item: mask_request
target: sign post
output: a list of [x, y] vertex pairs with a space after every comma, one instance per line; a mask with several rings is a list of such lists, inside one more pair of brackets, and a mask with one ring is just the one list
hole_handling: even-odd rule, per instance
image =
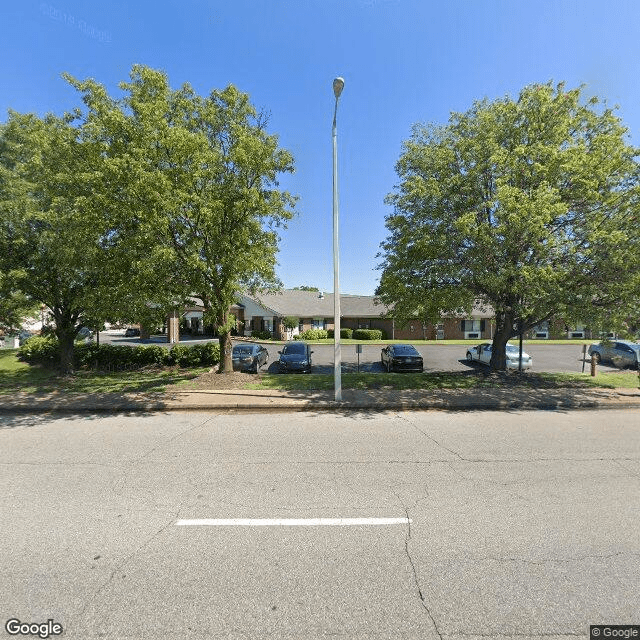
[[359, 373], [360, 354], [362, 353], [362, 346], [361, 344], [357, 344], [356, 346], [357, 360], [357, 372]]

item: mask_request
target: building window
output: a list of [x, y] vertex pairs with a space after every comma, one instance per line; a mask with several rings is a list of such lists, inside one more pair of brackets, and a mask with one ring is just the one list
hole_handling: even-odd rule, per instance
[[481, 332], [484, 328], [484, 321], [480, 320], [462, 320], [462, 332]]
[[324, 318], [313, 318], [312, 323], [312, 328], [315, 329], [320, 329], [320, 330], [324, 329]]

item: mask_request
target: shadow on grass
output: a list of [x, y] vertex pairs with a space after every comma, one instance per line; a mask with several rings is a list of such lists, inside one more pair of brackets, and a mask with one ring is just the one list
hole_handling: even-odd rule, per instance
[[625, 377], [619, 374], [606, 374], [597, 379], [578, 374], [549, 374], [533, 372], [496, 372], [476, 364], [469, 364], [464, 371], [440, 372], [428, 371], [421, 374], [403, 373], [342, 374], [342, 406], [334, 403], [334, 381], [332, 375], [312, 374], [264, 375], [246, 388], [284, 390], [289, 398], [305, 400], [305, 409], [320, 414], [328, 410], [349, 415], [374, 415], [379, 412], [409, 409], [434, 409], [459, 411], [478, 410], [516, 411], [530, 409], [562, 411], [581, 408], [595, 408], [611, 398], [611, 389], [619, 386], [638, 387], [633, 375]]

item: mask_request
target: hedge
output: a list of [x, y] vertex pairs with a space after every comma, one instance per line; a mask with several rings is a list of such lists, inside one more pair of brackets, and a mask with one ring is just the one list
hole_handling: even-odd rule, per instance
[[[349, 328], [341, 328], [340, 333], [340, 337], [346, 339], [351, 339], [353, 335], [353, 329]], [[334, 330], [332, 329], [328, 329], [330, 330], [327, 330], [328, 336], [326, 337], [330, 338], [334, 338]]]
[[328, 331], [323, 329], [310, 329], [295, 336], [294, 335], [294, 339], [299, 340], [315, 340], [326, 339], [328, 336]]
[[251, 333], [251, 337], [256, 338], [260, 340], [269, 340], [272, 338], [272, 334], [270, 331], [266, 330], [253, 330]]
[[357, 340], [379, 340], [384, 339], [384, 333], [382, 330], [372, 329], [357, 329], [353, 331], [353, 338]]
[[[158, 345], [152, 345], [136, 347], [89, 343], [76, 345], [74, 351], [74, 367], [79, 368], [109, 370], [129, 369], [134, 370], [149, 366], [178, 366], [182, 368], [213, 365], [220, 361], [219, 343], [210, 342], [191, 346], [178, 344], [169, 350]], [[57, 338], [50, 337], [33, 337], [26, 341], [18, 350], [18, 359], [32, 364], [40, 364], [51, 367], [59, 363], [60, 353]]]

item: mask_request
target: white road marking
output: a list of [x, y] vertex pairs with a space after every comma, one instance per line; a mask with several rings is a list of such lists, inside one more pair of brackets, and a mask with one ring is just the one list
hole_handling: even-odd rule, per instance
[[244, 519], [183, 519], [179, 520], [174, 524], [177, 526], [354, 526], [411, 524], [413, 520], [406, 518], [319, 518], [297, 519], [281, 518], [283, 519]]

